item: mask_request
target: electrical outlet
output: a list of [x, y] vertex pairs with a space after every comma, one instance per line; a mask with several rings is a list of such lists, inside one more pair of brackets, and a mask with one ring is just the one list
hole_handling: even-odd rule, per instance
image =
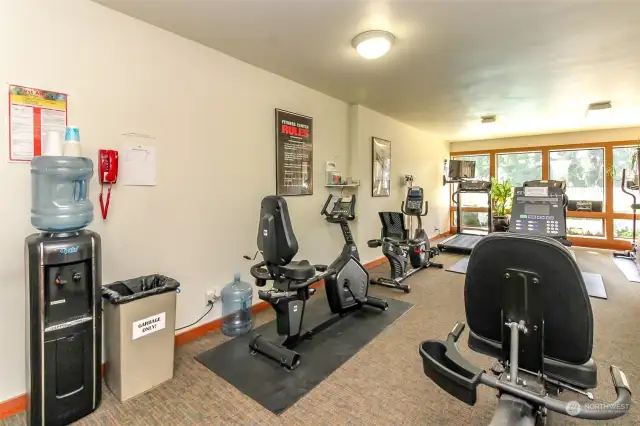
[[206, 293], [206, 303], [209, 304], [215, 304], [215, 302], [219, 300], [220, 297], [217, 295], [217, 291], [215, 290], [208, 290]]

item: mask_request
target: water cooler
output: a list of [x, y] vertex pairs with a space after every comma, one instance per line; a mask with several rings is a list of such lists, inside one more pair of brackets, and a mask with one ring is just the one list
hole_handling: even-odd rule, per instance
[[51, 426], [66, 425], [92, 412], [99, 406], [101, 399], [102, 318], [101, 313], [101, 240], [97, 233], [81, 229], [93, 219], [93, 207], [86, 197], [93, 167], [90, 159], [75, 157], [36, 157], [32, 162], [32, 224], [43, 231], [26, 237], [25, 248], [27, 300], [27, 421], [29, 425], [42, 425]]

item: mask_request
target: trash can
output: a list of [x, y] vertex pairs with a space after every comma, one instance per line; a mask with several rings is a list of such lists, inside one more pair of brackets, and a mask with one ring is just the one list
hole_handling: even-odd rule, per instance
[[104, 303], [104, 340], [107, 357], [105, 380], [107, 385], [121, 402], [142, 393], [172, 378], [174, 365], [176, 294], [180, 284], [172, 278], [155, 274], [112, 283], [102, 287], [103, 298], [109, 303]]

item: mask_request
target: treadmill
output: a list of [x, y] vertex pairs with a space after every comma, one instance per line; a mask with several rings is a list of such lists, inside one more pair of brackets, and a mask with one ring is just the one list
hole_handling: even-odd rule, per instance
[[[477, 243], [485, 236], [492, 231], [492, 222], [491, 193], [492, 185], [490, 181], [475, 180], [475, 162], [463, 160], [451, 160], [448, 170], [448, 179], [446, 172], [443, 178], [443, 184], [459, 184], [452, 196], [452, 200], [457, 209], [457, 217], [456, 221], [457, 233], [441, 242], [436, 246], [442, 251], [446, 251], [466, 254], [470, 254]], [[462, 226], [462, 209], [461, 194], [466, 193], [483, 193], [487, 194], [487, 204], [488, 222], [486, 231], [482, 231], [464, 230]]]

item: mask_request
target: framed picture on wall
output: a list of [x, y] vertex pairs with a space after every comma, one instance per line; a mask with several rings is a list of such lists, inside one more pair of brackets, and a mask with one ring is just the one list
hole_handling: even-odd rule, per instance
[[277, 195], [289, 196], [300, 195], [313, 195], [313, 118], [287, 111], [275, 109], [276, 147], [276, 185]]
[[390, 173], [391, 151], [391, 142], [377, 137], [372, 137], [372, 197], [379, 197], [390, 196]]

